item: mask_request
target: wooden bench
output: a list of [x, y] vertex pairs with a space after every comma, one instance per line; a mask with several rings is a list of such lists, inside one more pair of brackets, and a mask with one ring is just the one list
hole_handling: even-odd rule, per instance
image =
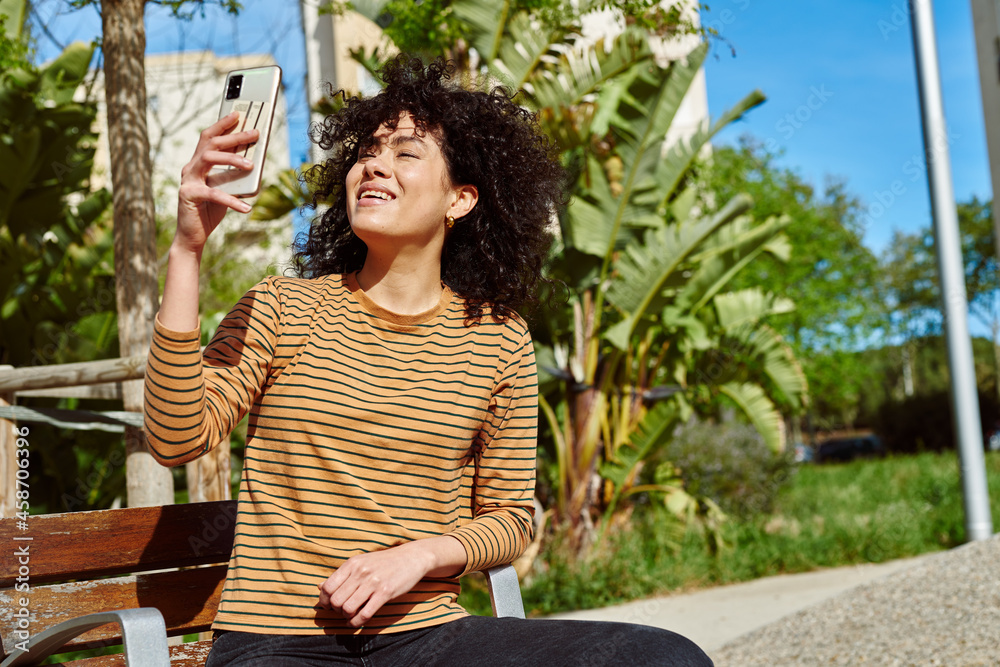
[[[203, 665], [210, 649], [210, 639], [168, 646], [165, 638], [208, 631], [217, 609], [233, 541], [236, 501], [226, 501], [144, 508], [136, 508], [30, 516], [25, 530], [16, 519], [0, 519], [0, 543], [4, 552], [0, 574], [0, 632], [3, 648], [3, 667], [35, 664], [51, 654], [122, 644], [124, 653], [65, 663], [75, 665], [188, 666]], [[495, 615], [524, 617], [516, 574], [510, 565], [485, 572]]]

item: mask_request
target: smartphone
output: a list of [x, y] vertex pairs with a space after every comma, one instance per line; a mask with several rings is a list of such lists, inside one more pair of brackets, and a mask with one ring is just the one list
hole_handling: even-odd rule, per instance
[[253, 167], [249, 171], [228, 166], [218, 166], [209, 171], [208, 184], [237, 197], [252, 197], [260, 192], [262, 172], [281, 78], [281, 69], [277, 65], [231, 71], [227, 74], [219, 116], [220, 119], [234, 111], [239, 112], [239, 120], [228, 133], [258, 129], [260, 134], [257, 143], [238, 147], [234, 150], [253, 162]]

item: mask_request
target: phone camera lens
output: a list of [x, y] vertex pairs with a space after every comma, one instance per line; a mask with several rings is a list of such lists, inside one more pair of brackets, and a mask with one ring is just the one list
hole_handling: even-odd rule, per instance
[[226, 99], [229, 100], [238, 98], [241, 91], [243, 79], [243, 75], [235, 75], [229, 78], [226, 94]]

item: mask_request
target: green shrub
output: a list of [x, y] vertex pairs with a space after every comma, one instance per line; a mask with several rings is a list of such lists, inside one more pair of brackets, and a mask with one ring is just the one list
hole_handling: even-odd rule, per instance
[[686, 490], [697, 497], [707, 497], [717, 503], [724, 512], [735, 517], [744, 518], [771, 512], [779, 491], [788, 482], [794, 467], [790, 454], [776, 454], [769, 450], [752, 426], [736, 423], [718, 425], [702, 422], [692, 422], [680, 428], [662, 453], [663, 458], [680, 468]]

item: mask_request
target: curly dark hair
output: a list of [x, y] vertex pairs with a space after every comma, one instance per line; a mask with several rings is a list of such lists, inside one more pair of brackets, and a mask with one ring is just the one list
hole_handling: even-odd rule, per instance
[[367, 245], [353, 233], [347, 215], [345, 179], [363, 147], [383, 124], [393, 130], [402, 113], [409, 113], [419, 131], [430, 132], [439, 141], [452, 184], [476, 186], [479, 203], [448, 232], [442, 254], [442, 281], [466, 301], [466, 319], [477, 321], [488, 307], [494, 317], [503, 320], [536, 301], [535, 289], [551, 239], [546, 227], [564, 199], [564, 174], [552, 143], [539, 132], [535, 116], [512, 101], [516, 94], [500, 86], [487, 91], [467, 90], [449, 81], [455, 68], [440, 58], [426, 66], [417, 58], [402, 55], [387, 63], [379, 72], [386, 88], [373, 98], [349, 98], [340, 90], [344, 106], [311, 128], [310, 137], [331, 155], [326, 161], [309, 169], [303, 176], [313, 192], [312, 208], [325, 201], [331, 206], [313, 220], [307, 238], [296, 240], [295, 266], [300, 276], [314, 277], [361, 270], [367, 254]]

